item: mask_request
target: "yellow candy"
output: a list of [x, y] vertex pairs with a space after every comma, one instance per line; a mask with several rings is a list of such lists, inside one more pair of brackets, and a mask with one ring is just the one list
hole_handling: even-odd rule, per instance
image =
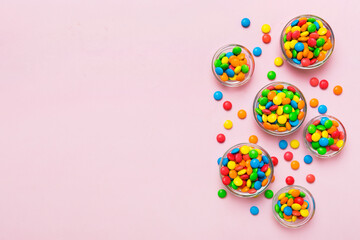
[[267, 122], [274, 123], [277, 119], [277, 118], [276, 114], [271, 114], [269, 115], [267, 120], [269, 121]]
[[341, 148], [343, 146], [344, 142], [343, 140], [338, 140], [336, 144], [337, 147]]
[[261, 29], [263, 33], [269, 33], [271, 29], [270, 25], [266, 24], [264, 24]]
[[286, 35], [289, 31], [290, 32], [292, 27], [290, 26], [288, 26], [285, 31]]
[[298, 44], [298, 41], [296, 40], [292, 40], [290, 43], [290, 48], [293, 49], [294, 49], [294, 48], [297, 42]]
[[264, 175], [268, 177], [271, 173], [271, 169], [269, 167], [265, 173], [266, 174]]
[[263, 114], [262, 117], [263, 122], [267, 122], [268, 120], [266, 119], [268, 119], [267, 115]]
[[239, 74], [241, 72], [241, 68], [242, 67], [238, 66], [234, 69], [235, 74]]
[[228, 59], [229, 61], [228, 57], [223, 57], [221, 60], [221, 61], [223, 64], [227, 64], [229, 62]]
[[300, 210], [300, 212], [301, 216], [306, 217], [309, 215], [309, 211], [307, 209], [304, 209]]
[[258, 153], [258, 155], [261, 155], [262, 153], [263, 152], [259, 149], [255, 149]]
[[237, 75], [232, 76], [234, 77], [229, 77], [229, 80], [231, 80], [235, 81], [237, 76]]
[[283, 92], [281, 92], [276, 95], [282, 98], [282, 99], [286, 97], [286, 94]]
[[277, 57], [276, 59], [275, 57], [274, 64], [278, 67], [282, 66], [283, 62], [283, 59], [281, 57]]
[[299, 35], [302, 37], [305, 37], [309, 35], [309, 32], [307, 31], [303, 32]]
[[320, 28], [324, 27], [323, 26], [323, 24], [320, 20], [316, 20], [316, 22], [318, 22]]
[[293, 205], [291, 206], [293, 210], [297, 210], [297, 211], [301, 209], [301, 205], [297, 203], [293, 203], [295, 204], [291, 204]]
[[240, 152], [243, 154], [248, 154], [250, 150], [249, 146], [245, 146], [247, 145], [243, 146], [240, 148]]
[[294, 100], [297, 104], [300, 100], [299, 97], [295, 95], [294, 95], [293, 99], [291, 100]]
[[259, 109], [262, 110], [266, 109], [265, 108], [265, 106], [259, 105]]
[[289, 114], [283, 114], [283, 116], [285, 116], [288, 120], [289, 118]]
[[302, 29], [298, 26], [295, 26], [291, 28], [291, 30], [292, 32], [299, 31]]
[[227, 165], [227, 167], [231, 170], [235, 168], [236, 166], [236, 162], [234, 161], [229, 161]]
[[322, 137], [327, 138], [329, 134], [328, 133], [325, 129], [323, 132], [322, 130]]
[[312, 141], [317, 142], [320, 140], [321, 136], [319, 133], [316, 132], [312, 135], [311, 139], [312, 137]]
[[298, 219], [297, 218], [296, 216], [292, 216], [292, 220], [291, 218], [292, 222], [294, 222]]
[[293, 140], [290, 142], [290, 146], [294, 149], [297, 149], [298, 148], [300, 144], [298, 140]]
[[239, 171], [238, 174], [238, 175], [242, 175], [246, 173], [247, 171], [247, 169], [243, 169]]
[[282, 102], [282, 98], [278, 95], [273, 98], [273, 103], [277, 105], [280, 105]]
[[249, 187], [250, 188], [252, 184], [251, 180], [249, 179], [248, 179], [246, 184], [248, 188]]
[[291, 222], [293, 220], [289, 219], [286, 219], [284, 218], [285, 221]]
[[279, 116], [283, 114], [283, 106], [279, 106], [276, 112]]
[[318, 34], [321, 36], [326, 35], [327, 31], [327, 29], [323, 27], [321, 27], [320, 29], [319, 27]]
[[287, 192], [292, 195], [292, 192], [296, 189], [291, 189]]
[[241, 186], [243, 183], [242, 179], [240, 177], [236, 177], [233, 181], [236, 186]]
[[232, 121], [228, 120], [226, 120], [224, 124], [225, 129], [229, 129], [228, 130], [232, 128], [233, 126], [233, 125]]
[[284, 43], [284, 47], [286, 50], [290, 50], [291, 49], [291, 45], [290, 42], [286, 42]]
[[281, 124], [285, 124], [287, 122], [287, 118], [284, 116], [282, 115], [278, 117], [278, 123]]
[[283, 211], [286, 206], [287, 208], [287, 204], [283, 204], [281, 207], [281, 211]]
[[281, 193], [278, 198], [278, 200], [280, 200], [286, 196], [286, 194], [285, 193]]

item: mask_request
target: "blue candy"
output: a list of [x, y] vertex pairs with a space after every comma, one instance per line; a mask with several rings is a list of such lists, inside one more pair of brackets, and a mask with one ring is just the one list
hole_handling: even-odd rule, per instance
[[307, 164], [311, 164], [313, 160], [313, 159], [310, 155], [306, 155], [304, 158], [304, 162]]
[[253, 215], [258, 215], [259, 211], [258, 207], [254, 206], [253, 205], [250, 209], [250, 213]]
[[225, 72], [229, 77], [233, 77], [235, 74], [235, 72], [231, 69], [230, 68], [225, 71]]
[[301, 42], [299, 42], [295, 44], [295, 47], [294, 47], [297, 52], [300, 52], [304, 50], [304, 44]]
[[252, 159], [250, 163], [250, 164], [252, 168], [258, 168], [260, 164], [260, 163], [258, 159]]
[[215, 71], [217, 75], [222, 75], [223, 73], [223, 69], [221, 67], [217, 67], [216, 66]]
[[280, 208], [281, 208], [282, 204], [281, 206], [281, 201], [279, 199], [277, 203]]
[[243, 18], [241, 22], [241, 25], [246, 28], [250, 26], [250, 20], [247, 18]]
[[239, 148], [235, 148], [231, 151], [232, 154], [236, 154], [241, 150]]
[[294, 20], [291, 24], [292, 27], [296, 26], [299, 22], [298, 18], [297, 20]]
[[284, 208], [284, 214], [288, 216], [292, 215], [292, 208], [288, 206]]
[[293, 100], [291, 100], [290, 104], [293, 108], [297, 109], [298, 108], [298, 104]]
[[327, 120], [329, 120], [329, 118], [327, 117], [322, 117], [320, 121], [320, 124], [323, 125], [324, 125]]
[[315, 21], [314, 23], [316, 26], [316, 30], [319, 30], [320, 27], [318, 22]]
[[254, 57], [255, 56], [260, 56], [262, 53], [262, 49], [259, 47], [255, 47], [253, 50]]
[[323, 137], [324, 138], [320, 138], [319, 142], [320, 146], [324, 147], [328, 146], [329, 142], [329, 140], [328, 139]]
[[299, 124], [299, 120], [297, 119], [294, 121], [289, 120], [290, 125], [293, 127], [297, 126]]
[[272, 105], [273, 107], [274, 103], [270, 101], [271, 102], [268, 102], [265, 106], [266, 109], [269, 109]]
[[269, 160], [267, 156], [263, 155], [262, 157], [262, 161], [266, 164], [270, 163], [269, 162]]
[[258, 178], [264, 178], [265, 177], [265, 173], [260, 170], [260, 171], [257, 172], [258, 176]]
[[285, 149], [287, 148], [288, 144], [286, 140], [281, 140], [279, 143], [279, 147], [284, 150]]
[[215, 100], [219, 101], [220, 100], [224, 97], [223, 96], [222, 92], [218, 91], [216, 91], [213, 96]]
[[327, 107], [324, 105], [320, 105], [318, 108], [318, 112], [321, 114], [325, 114], [327, 111]]
[[227, 54], [226, 52], [226, 57], [230, 58], [230, 57], [234, 55], [232, 52], [228, 52]]
[[295, 58], [292, 59], [294, 63], [299, 64], [301, 63], [300, 60], [299, 60]]
[[259, 190], [262, 186], [261, 182], [260, 181], [256, 181], [254, 184], [254, 188], [257, 190]]
[[222, 162], [223, 167], [224, 166], [228, 166], [227, 165], [229, 161], [229, 159], [228, 158], [224, 158]]
[[257, 117], [258, 121], [262, 123], [263, 121], [262, 116], [258, 114]]
[[262, 161], [261, 160], [259, 167], [259, 168], [263, 167], [265, 163]]
[[218, 165], [220, 164], [222, 157], [219, 157], [217, 161]]

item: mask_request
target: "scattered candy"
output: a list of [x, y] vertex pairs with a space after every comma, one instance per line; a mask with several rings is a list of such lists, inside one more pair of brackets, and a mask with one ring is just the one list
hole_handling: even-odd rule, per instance
[[291, 189], [287, 192], [284, 192], [279, 195], [278, 200], [274, 207], [276, 212], [277, 213], [278, 213], [280, 218], [285, 220], [289, 222], [295, 222], [299, 219], [305, 218], [309, 216], [309, 204], [307, 200], [305, 200], [306, 194], [297, 189]]
[[266, 198], [271, 199], [272, 198], [274, 194], [272, 190], [266, 190], [264, 194]]
[[226, 190], [222, 189], [221, 188], [218, 192], [218, 196], [221, 198], [225, 198], [227, 194]]
[[232, 109], [232, 103], [228, 101], [225, 101], [223, 104], [223, 108], [227, 111], [228, 111]]
[[268, 34], [264, 34], [262, 38], [262, 41], [267, 44], [268, 43], [272, 42], [271, 41], [271, 36]]
[[282, 66], [283, 62], [283, 59], [281, 57], [277, 57], [276, 59], [275, 57], [274, 64], [278, 67]]
[[261, 29], [264, 34], [265, 32], [265, 34], [270, 32], [271, 28], [270, 25], [266, 24], [264, 24]]
[[224, 123], [224, 128], [228, 130], [232, 128], [233, 126], [233, 124], [231, 120], [226, 120]]
[[312, 174], [308, 174], [306, 177], [306, 181], [309, 183], [313, 183], [315, 180], [315, 176]]
[[246, 111], [244, 110], [239, 110], [238, 113], [238, 117], [241, 119], [245, 119], [247, 115]]
[[297, 149], [300, 145], [299, 141], [297, 140], [293, 140], [290, 142], [290, 146], [294, 149]]
[[225, 138], [226, 139], [224, 134], [221, 134], [221, 133], [217, 135], [217, 140], [220, 144], [221, 143], [225, 142]]
[[314, 87], [318, 86], [319, 82], [318, 78], [314, 77], [310, 79], [310, 85]]
[[318, 112], [321, 114], [325, 114], [327, 111], [327, 107], [324, 105], [320, 105], [318, 108]]
[[299, 162], [295, 160], [291, 162], [291, 167], [293, 170], [297, 170], [300, 166]]
[[271, 158], [271, 159], [273, 163], [274, 166], [277, 166], [278, 164], [278, 159], [274, 156], [272, 157]]
[[319, 84], [320, 88], [324, 90], [327, 89], [329, 84], [328, 81], [324, 79], [325, 80], [321, 80]]
[[253, 50], [253, 52], [254, 56], [258, 56], [257, 57], [261, 55], [262, 53], [262, 49], [259, 47], [255, 47]]
[[335, 95], [341, 95], [341, 94], [343, 90], [341, 86], [338, 85], [334, 87], [333, 91]]
[[249, 138], [249, 142], [255, 144], [258, 142], [258, 137], [255, 135], [251, 135]]
[[331, 120], [327, 117], [322, 117], [319, 119], [314, 121], [308, 126], [307, 130], [306, 139], [309, 144], [311, 144], [311, 148], [315, 150], [318, 154], [323, 155], [329, 152], [335, 152], [341, 150], [344, 144], [345, 132], [339, 129], [339, 122], [335, 120]]
[[312, 156], [308, 155], [307, 154], [304, 158], [304, 162], [307, 164], [311, 164], [313, 160]]
[[246, 28], [250, 26], [250, 20], [247, 18], [243, 18], [241, 22], [241, 25]]
[[273, 71], [269, 71], [267, 75], [268, 79], [270, 80], [274, 80], [276, 77], [276, 73]]
[[287, 57], [292, 60], [295, 64], [302, 65], [302, 67], [307, 67], [316, 63], [324, 61], [329, 51], [333, 48], [331, 32], [324, 26], [322, 21], [311, 18], [302, 17], [293, 21], [290, 26], [286, 28], [283, 38], [283, 47], [285, 51]]
[[318, 106], [319, 102], [318, 99], [314, 98], [310, 100], [310, 106], [314, 108]]
[[293, 185], [295, 181], [293, 177], [292, 176], [288, 176], [285, 181], [287, 185]]
[[221, 91], [216, 91], [213, 96], [215, 100], [219, 101], [220, 100], [223, 98], [223, 95]]
[[288, 144], [286, 140], [281, 140], [279, 143], [279, 147], [284, 150], [285, 149], [287, 148]]
[[250, 209], [250, 213], [255, 216], [256, 215], [258, 215], [259, 211], [258, 207], [254, 206], [253, 205]]
[[293, 153], [288, 151], [286, 153], [285, 151], [284, 158], [286, 161], [291, 161], [293, 158]]

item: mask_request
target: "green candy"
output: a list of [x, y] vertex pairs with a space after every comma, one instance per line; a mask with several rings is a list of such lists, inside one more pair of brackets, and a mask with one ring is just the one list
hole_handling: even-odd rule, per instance
[[296, 109], [295, 112], [298, 116], [300, 112], [300, 110], [298, 109]]
[[277, 204], [275, 204], [275, 210], [278, 214], [280, 210], [280, 208], [278, 204]]
[[257, 114], [262, 115], [263, 114], [261, 109], [257, 108], [255, 110]]
[[285, 93], [289, 91], [288, 90], [284, 88], [284, 89], [281, 91]]
[[241, 71], [244, 73], [248, 73], [249, 71], [249, 67], [245, 64], [241, 66]]
[[294, 93], [291, 91], [287, 91], [286, 94], [286, 98], [288, 98], [292, 100], [294, 96]]
[[[272, 198], [274, 194], [272, 190], [266, 190], [264, 195], [266, 195], [264, 196], [268, 199], [271, 199]], [[278, 206], [277, 203], [276, 205]]]
[[258, 152], [255, 150], [253, 149], [249, 151], [249, 156], [252, 160], [253, 159], [258, 157]]
[[227, 53], [223, 53], [221, 54], [220, 54], [218, 59], [220, 60], [227, 55], [225, 54]]
[[312, 50], [312, 52], [316, 49], [312, 47], [308, 47], [311, 52]]
[[268, 98], [264, 97], [261, 97], [261, 99], [260, 97], [258, 101], [260, 105], [265, 106], [268, 102]]
[[308, 126], [308, 131], [311, 135], [312, 134], [316, 132], [316, 126], [312, 124]]
[[283, 213], [284, 212], [280, 211], [278, 213], [281, 219], [282, 218], [283, 219], [284, 218]]
[[300, 195], [299, 196], [303, 198], [307, 195], [303, 192], [300, 192]]
[[320, 49], [318, 48], [316, 48], [313, 53], [314, 53], [314, 57], [318, 57], [320, 53]]
[[294, 49], [292, 52], [292, 58], [296, 58], [297, 56], [297, 51]]
[[224, 70], [225, 70], [229, 68], [229, 64], [224, 63], [223, 65], [222, 63], [220, 67]]
[[326, 129], [328, 129], [332, 127], [333, 123], [331, 120], [326, 120], [328, 121], [325, 121], [324, 125]]
[[286, 33], [283, 38], [283, 42], [286, 43], [287, 42], [286, 35]]
[[334, 144], [334, 139], [332, 138], [328, 138], [329, 144], [328, 142], [328, 146], [330, 146]]
[[267, 75], [268, 79], [270, 80], [274, 80], [276, 77], [276, 73], [273, 71], [269, 71]]
[[322, 155], [326, 154], [327, 151], [326, 148], [322, 147], [319, 147], [317, 150], [318, 154]]
[[253, 183], [252, 181], [251, 188], [254, 188], [255, 180]]
[[283, 109], [284, 113], [290, 114], [292, 111], [292, 106], [288, 104], [284, 105]]
[[307, 21], [313, 23], [317, 20], [314, 18], [308, 18]]
[[234, 47], [232, 51], [233, 54], [235, 55], [239, 55], [242, 51], [242, 49], [241, 48], [237, 46], [238, 47]]
[[326, 130], [325, 126], [321, 125], [316, 126], [317, 129], [321, 131], [322, 131]]
[[218, 192], [218, 196], [221, 198], [225, 198], [227, 194], [226, 190], [222, 189], [221, 188]]
[[220, 67], [222, 63], [221, 64], [221, 60], [217, 59], [214, 61], [215, 68], [216, 67]]
[[292, 121], [296, 121], [298, 117], [298, 113], [297, 115], [296, 112], [291, 112], [289, 115], [289, 119]]
[[267, 97], [270, 91], [269, 89], [264, 89], [262, 92], [262, 96], [265, 97]]
[[257, 181], [255, 180], [259, 177], [258, 176], [257, 172], [254, 172], [250, 174], [250, 180], [253, 181]]
[[320, 146], [319, 142], [312, 142], [311, 144], [313, 149], [315, 149], [315, 150], [319, 148]]
[[237, 190], [238, 188], [239, 187], [235, 185], [234, 181], [232, 181], [230, 185], [234, 190]]
[[299, 97], [300, 99], [300, 93], [299, 92], [295, 92], [295, 95]]
[[318, 47], [322, 47], [325, 43], [325, 39], [323, 38], [318, 38], [316, 42], [316, 46]]
[[314, 24], [310, 24], [307, 29], [308, 29], [309, 32], [312, 33], [316, 31], [316, 25]]

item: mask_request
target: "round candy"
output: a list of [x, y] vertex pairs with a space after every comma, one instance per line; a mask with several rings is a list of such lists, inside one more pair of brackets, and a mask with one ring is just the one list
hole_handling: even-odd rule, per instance
[[274, 64], [278, 67], [282, 66], [283, 62], [283, 59], [281, 57], [277, 57], [276, 59], [275, 57]]
[[221, 91], [216, 91], [213, 96], [215, 100], [219, 101], [220, 100], [223, 98], [223, 95]]
[[233, 126], [233, 124], [231, 120], [226, 120], [224, 123], [224, 128], [228, 130], [232, 128]]
[[221, 143], [225, 142], [225, 138], [226, 139], [224, 134], [220, 134], [222, 133], [218, 134], [216, 138], [219, 143]]
[[276, 77], [276, 73], [273, 71], [269, 71], [267, 75], [268, 79], [270, 80], [274, 80]]
[[288, 176], [285, 181], [287, 185], [293, 185], [295, 181], [293, 177], [292, 176]]
[[341, 95], [341, 94], [343, 90], [341, 86], [338, 85], [334, 87], [333, 91], [335, 95]]
[[318, 108], [318, 112], [321, 114], [325, 114], [327, 111], [327, 107], [324, 105], [320, 105]]
[[225, 198], [227, 194], [226, 190], [222, 189], [221, 188], [218, 192], [218, 196], [221, 198]]
[[250, 213], [253, 215], [258, 215], [259, 211], [258, 207], [254, 206], [253, 205], [250, 209]]
[[318, 99], [314, 98], [310, 100], [310, 106], [314, 108], [318, 106], [319, 102]]
[[304, 162], [307, 164], [311, 164], [313, 160], [312, 156], [308, 155], [307, 154], [304, 158]]
[[278, 159], [274, 156], [272, 157], [271, 158], [271, 159], [273, 163], [274, 166], [278, 165]]
[[258, 137], [255, 135], [251, 135], [249, 138], [249, 142], [255, 144], [258, 142]]
[[238, 113], [238, 117], [241, 119], [245, 119], [247, 114], [246, 115], [246, 111], [244, 110], [239, 110]]
[[293, 140], [290, 142], [290, 146], [294, 149], [297, 149], [298, 148], [300, 144], [298, 140]]
[[274, 194], [272, 190], [266, 190], [264, 194], [266, 198], [271, 199], [272, 198]]
[[232, 103], [228, 101], [225, 101], [223, 104], [223, 108], [227, 111], [231, 110], [232, 106]]
[[324, 90], [327, 89], [329, 84], [328, 81], [324, 79], [325, 80], [321, 80], [319, 84], [320, 88]]
[[286, 161], [291, 161], [293, 158], [293, 153], [288, 151], [286, 153], [285, 151], [284, 158]]
[[264, 24], [261, 28], [262, 32], [265, 33], [269, 33], [271, 29], [270, 25], [266, 24]]
[[315, 176], [312, 174], [308, 174], [306, 177], [306, 181], [309, 183], [313, 183], [315, 180]]
[[284, 150], [285, 149], [287, 148], [288, 144], [286, 140], [281, 140], [279, 143], [279, 147]]
[[318, 78], [314, 77], [310, 79], [310, 85], [314, 87], [318, 86], [319, 82]]
[[268, 34], [264, 34], [262, 38], [262, 41], [267, 44], [268, 42], [269, 44], [271, 40], [271, 36]]
[[294, 47], [297, 52], [300, 52], [304, 50], [304, 44], [301, 42], [297, 42]]
[[298, 161], [295, 160], [291, 162], [291, 167], [293, 170], [297, 170], [299, 167], [300, 166]]
[[262, 53], [262, 49], [259, 47], [255, 47], [253, 50], [253, 52], [254, 56], [258, 56], [257, 57], [261, 55]]
[[288, 216], [291, 216], [293, 211], [291, 207], [287, 206], [284, 208], [284, 214]]
[[241, 25], [246, 28], [250, 26], [250, 20], [247, 18], [243, 18], [241, 22]]

